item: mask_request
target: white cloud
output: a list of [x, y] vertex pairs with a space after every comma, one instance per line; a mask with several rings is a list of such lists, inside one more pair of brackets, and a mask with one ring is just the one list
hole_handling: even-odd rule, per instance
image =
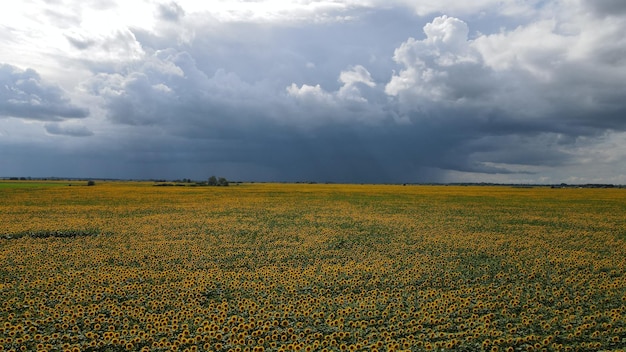
[[471, 43], [471, 47], [479, 52], [483, 63], [503, 78], [500, 91], [518, 95], [519, 106], [546, 106], [538, 111], [544, 114], [552, 114], [556, 110], [594, 111], [599, 114], [623, 109], [618, 97], [626, 94], [626, 87], [623, 83], [626, 77], [626, 40], [623, 35], [626, 30], [626, 22], [612, 17], [595, 18], [583, 13], [577, 13], [566, 19], [554, 19], [534, 22], [517, 28], [512, 31], [480, 36]]
[[335, 99], [332, 94], [327, 92], [323, 90], [319, 84], [313, 86], [305, 84], [299, 87], [294, 83], [285, 89], [289, 95], [298, 99], [306, 104], [319, 105], [331, 106], [335, 103]]
[[591, 109], [602, 113], [620, 108], [617, 96], [626, 93], [626, 88], [622, 83], [626, 77], [626, 59], [622, 62], [614, 60], [607, 62], [606, 57], [597, 55], [598, 51], [609, 52], [616, 58], [619, 52], [626, 50], [626, 42], [616, 37], [623, 25], [604, 19], [599, 21], [608, 26], [602, 27], [601, 23], [590, 20], [584, 21], [580, 18], [574, 22], [578, 25], [577, 34], [563, 33], [559, 30], [561, 22], [554, 19], [533, 22], [510, 31], [502, 31], [496, 34], [480, 35], [472, 40], [468, 40], [468, 26], [458, 19], [445, 16], [441, 16], [424, 26], [425, 40], [410, 38], [395, 50], [394, 60], [404, 68], [394, 75], [386, 87], [387, 94], [398, 97], [403, 104], [408, 104], [414, 108], [438, 102], [460, 104], [500, 110], [511, 116], [523, 116], [537, 118], [550, 118], [559, 110]]
[[[444, 15], [440, 17], [436, 17], [431, 23], [427, 23], [424, 27], [424, 32], [427, 37], [424, 43], [430, 46], [430, 48], [443, 51], [447, 53], [463, 51], [467, 45], [467, 39], [469, 31], [467, 24], [461, 20]], [[453, 58], [452, 63], [456, 62]]]
[[442, 102], [453, 102], [472, 99], [483, 94], [486, 89], [485, 79], [490, 74], [483, 69], [477, 54], [468, 44], [468, 28], [466, 23], [456, 18], [450, 17], [444, 15], [435, 19], [424, 26], [425, 39], [421, 40], [410, 38], [394, 51], [394, 60], [405, 68], [398, 73], [393, 75], [385, 90], [390, 95], [399, 97], [403, 102], [421, 104], [425, 101]]
[[371, 74], [362, 65], [356, 65], [348, 70], [340, 72], [339, 82], [344, 83], [337, 93], [338, 97], [349, 100], [366, 103], [367, 99], [363, 97], [359, 88], [359, 85], [363, 85], [372, 88], [376, 86], [376, 85], [372, 79]]
[[481, 55], [485, 65], [497, 71], [502, 71], [514, 69], [521, 69], [528, 72], [540, 80], [550, 80], [555, 67], [563, 63], [567, 59], [566, 54], [567, 49], [575, 43], [576, 38], [572, 36], [566, 36], [555, 33], [557, 23], [553, 20], [546, 20], [533, 23], [529, 25], [517, 28], [513, 31], [481, 36], [474, 40], [472, 45]]
[[[294, 83], [287, 87], [286, 90], [289, 96], [294, 98], [311, 112], [319, 118], [323, 115], [327, 115], [323, 120], [332, 121], [348, 121], [352, 120], [371, 123], [385, 118], [385, 114], [378, 110], [368, 99], [364, 97], [361, 89], [374, 89], [376, 85], [367, 69], [360, 65], [350, 67], [339, 74], [338, 82], [343, 83], [337, 91], [331, 92], [326, 91], [318, 84], [314, 86], [310, 85], [304, 84], [299, 87]], [[328, 109], [334, 109], [334, 111]]]
[[134, 34], [129, 29], [124, 29], [105, 35], [94, 35], [74, 30], [66, 33], [66, 37], [75, 50], [72, 51], [72, 57], [78, 61], [97, 62], [101, 64], [105, 63], [114, 65], [120, 63], [126, 63], [130, 61], [137, 61], [143, 58], [145, 53], [141, 45], [137, 40]]
[[159, 16], [163, 19], [167, 21], [178, 22], [185, 14], [184, 9], [180, 5], [175, 2], [171, 2], [167, 4], [160, 4], [158, 7]]
[[191, 0], [182, 0], [177, 2], [190, 14], [209, 16], [221, 22], [292, 23], [312, 22], [317, 23], [333, 22], [351, 20], [351, 16], [344, 14], [348, 9], [356, 7], [368, 7], [367, 2], [325, 0], [307, 1], [262, 0], [258, 1], [239, 1], [221, 0], [213, 1], [209, 4]]
[[370, 87], [374, 87], [376, 85], [373, 81], [371, 75], [366, 68], [360, 65], [355, 65], [357, 66], [352, 67], [347, 71], [342, 71], [340, 74], [339, 81], [345, 85], [354, 85], [358, 83], [362, 83]]

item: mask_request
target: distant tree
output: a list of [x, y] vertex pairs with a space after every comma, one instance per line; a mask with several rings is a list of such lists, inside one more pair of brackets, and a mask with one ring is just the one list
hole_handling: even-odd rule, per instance
[[216, 176], [211, 176], [208, 180], [208, 185], [211, 186], [217, 186], [218, 184], [218, 178], [217, 180]]
[[90, 179], [87, 183], [87, 186], [95, 186], [95, 181], [91, 180]]
[[220, 186], [229, 186], [229, 183], [226, 178], [222, 177], [220, 177], [217, 182], [217, 185]]

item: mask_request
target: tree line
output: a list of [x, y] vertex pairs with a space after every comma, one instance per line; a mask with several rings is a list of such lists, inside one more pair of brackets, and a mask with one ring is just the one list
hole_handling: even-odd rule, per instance
[[207, 184], [210, 186], [229, 186], [229, 183], [226, 178], [222, 177], [210, 176], [207, 182]]

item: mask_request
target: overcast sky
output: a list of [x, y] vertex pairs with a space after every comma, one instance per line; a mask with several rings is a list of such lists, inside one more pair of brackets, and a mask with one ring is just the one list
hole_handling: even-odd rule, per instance
[[245, 181], [591, 183], [626, 183], [626, 0], [437, 0], [221, 0], [205, 1], [25, 0], [2, 3], [0, 11], [0, 176], [205, 179], [212, 175]]

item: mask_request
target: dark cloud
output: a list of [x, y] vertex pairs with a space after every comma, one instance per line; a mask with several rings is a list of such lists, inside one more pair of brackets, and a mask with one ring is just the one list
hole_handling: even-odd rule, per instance
[[44, 126], [45, 130], [50, 134], [55, 135], [62, 135], [76, 137], [85, 137], [94, 135], [94, 133], [85, 126], [66, 125], [59, 123], [46, 123]]
[[[136, 28], [132, 30], [139, 43], [147, 50], [161, 50], [176, 48], [186, 51], [194, 58], [199, 69], [211, 75], [218, 70], [235, 73], [244, 80], [250, 82], [263, 81], [274, 85], [277, 90], [293, 83], [314, 85], [320, 84], [328, 89], [335, 89], [341, 84], [337, 82], [337, 73], [349, 66], [365, 65], [375, 80], [387, 80], [390, 74], [391, 56], [395, 47], [406, 38], [406, 29], [424, 21], [404, 9], [393, 8], [374, 11], [355, 9], [351, 21], [324, 23], [313, 25], [309, 22], [282, 24], [239, 22], [224, 22], [205, 13], [185, 16], [188, 26], [173, 32], [169, 24], [163, 24], [154, 31]], [[194, 33], [182, 41], [181, 34], [187, 32]]]
[[587, 9], [591, 10], [594, 14], [602, 16], [620, 16], [626, 14], [626, 3], [621, 0], [582, 0], [582, 1]]
[[[493, 9], [477, 12], [484, 4], [448, 2], [458, 17], [438, 15], [442, 6], [423, 3], [414, 9], [426, 18], [393, 4], [380, 8], [338, 5], [306, 19], [298, 12], [299, 21], [248, 20], [233, 15], [233, 20], [222, 18], [215, 12], [194, 12], [173, 2], [157, 5], [155, 28], [118, 28], [107, 33], [88, 34], [75, 30], [64, 32], [70, 44], [80, 51], [80, 59], [74, 61], [94, 74], [79, 86], [81, 98], [101, 104], [92, 108], [99, 114], [82, 125], [65, 122], [44, 124], [50, 141], [73, 136], [94, 136], [90, 138], [65, 138], [72, 151], [49, 151], [50, 157], [73, 157], [104, 177], [153, 178], [203, 178], [215, 173], [232, 179], [270, 181], [392, 182], [429, 182], [447, 180], [449, 175], [539, 180], [542, 170], [567, 170], [595, 160], [624, 160], [617, 153], [597, 150], [616, 142], [626, 129], [624, 41], [622, 31], [626, 25], [614, 19], [621, 11], [615, 2], [585, 2], [593, 17], [572, 9], [571, 16], [543, 16], [556, 5], [498, 3]], [[4, 101], [37, 102], [45, 99], [25, 99], [38, 88], [50, 106], [79, 109], [73, 106], [60, 89], [44, 86], [36, 72], [4, 68], [5, 87], [21, 87], [23, 95], [7, 96], [18, 88], [6, 88]], [[29, 118], [58, 122], [68, 116], [57, 114], [36, 118]]]
[[46, 121], [58, 121], [68, 118], [83, 118], [89, 116], [89, 110], [73, 105], [60, 88], [43, 82], [37, 72], [31, 69], [23, 70], [7, 64], [2, 64], [0, 67], [0, 116], [7, 117], [15, 117], [27, 119]]
[[102, 74], [92, 81], [92, 89], [104, 98], [109, 118], [116, 123], [132, 125], [157, 125], [178, 130], [185, 130], [187, 126], [197, 134], [197, 124], [208, 128], [206, 133], [213, 134], [221, 130], [227, 130], [252, 113], [259, 114], [262, 110], [258, 109], [261, 101], [269, 102], [267, 92], [262, 86], [250, 84], [241, 80], [236, 74], [218, 70], [210, 76], [198, 69], [194, 60], [188, 53], [171, 50], [163, 50], [155, 53], [140, 66], [124, 76], [117, 74]]
[[[108, 117], [114, 123], [135, 126], [151, 126], [162, 138], [181, 139], [193, 144], [168, 142], [172, 152], [139, 153], [138, 159], [173, 162], [177, 157], [190, 163], [230, 165], [232, 170], [249, 167], [281, 180], [311, 180], [377, 182], [432, 181], [447, 170], [485, 174], [532, 174], [534, 167], [566, 165], [576, 159], [566, 148], [578, 146], [576, 136], [592, 136], [623, 125], [616, 119], [623, 106], [588, 81], [579, 81], [573, 72], [576, 68], [565, 65], [549, 69], [552, 74], [564, 77], [556, 81], [542, 81], [530, 72], [512, 66], [502, 70], [491, 67], [478, 43], [469, 39], [470, 26], [457, 18], [442, 16], [425, 25], [423, 39], [406, 39], [395, 44], [394, 60], [401, 68], [391, 75], [391, 48], [386, 62], [371, 61], [339, 67], [325, 66], [321, 76], [305, 74], [327, 64], [317, 53], [288, 40], [272, 51], [276, 38], [289, 38], [274, 29], [246, 28], [259, 34], [252, 45], [235, 30], [226, 30], [231, 39], [223, 41], [207, 32], [184, 51], [170, 48], [155, 51], [139, 65], [128, 66], [124, 74], [101, 74], [91, 82], [94, 94], [103, 97]], [[167, 47], [168, 40], [139, 33], [135, 37], [146, 47]], [[592, 98], [592, 108], [581, 109], [581, 98], [595, 95], [607, 99], [604, 103]], [[280, 66], [266, 62], [266, 53], [272, 53], [268, 60], [284, 53]], [[327, 27], [307, 34], [312, 38], [323, 38]], [[379, 70], [379, 65], [388, 69], [387, 74], [370, 72], [369, 67]], [[540, 60], [543, 56], [532, 54], [528, 60]], [[160, 150], [158, 146], [147, 143], [141, 146]], [[345, 55], [346, 62], [354, 62], [354, 57]], [[316, 50], [323, 51], [325, 44], [320, 42]], [[357, 48], [366, 47], [355, 38]], [[566, 90], [565, 78], [573, 82]], [[613, 96], [620, 94], [616, 84]], [[195, 154], [189, 150], [207, 150]], [[316, 46], [313, 40], [306, 43]]]

